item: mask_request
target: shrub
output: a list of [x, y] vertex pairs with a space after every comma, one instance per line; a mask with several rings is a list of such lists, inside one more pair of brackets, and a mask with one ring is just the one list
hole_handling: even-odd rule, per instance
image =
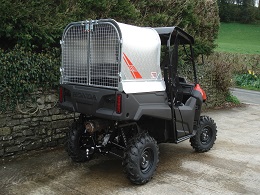
[[248, 73], [240, 74], [238, 74], [234, 76], [235, 84], [240, 87], [244, 87], [249, 89], [253, 89], [260, 90], [260, 77], [255, 74], [254, 71], [250, 71], [249, 69]]
[[[248, 82], [252, 80], [256, 76], [248, 75], [248, 70], [249, 70], [256, 75], [260, 75], [260, 55], [230, 53], [220, 52], [214, 52], [214, 53], [204, 58], [204, 63], [205, 65], [199, 68], [199, 75], [202, 75], [203, 77], [201, 80], [202, 84], [206, 86], [206, 91], [209, 97], [208, 100], [210, 106], [218, 106], [224, 103], [229, 94], [229, 87], [231, 87], [235, 84], [242, 87], [244, 80], [248, 81]], [[259, 89], [259, 84], [260, 82], [258, 78], [251, 86], [247, 86], [248, 89]], [[238, 80], [238, 84], [232, 82], [232, 78], [234, 81]], [[200, 60], [199, 63], [203, 63], [203, 60]]]
[[243, 87], [249, 89], [254, 89], [258, 90], [260, 88], [259, 85], [260, 81], [259, 77], [260, 73], [260, 55], [254, 54], [241, 54], [233, 53], [219, 52], [215, 52], [211, 55], [206, 57], [205, 59], [207, 62], [211, 62], [215, 64], [217, 62], [223, 62], [227, 64], [229, 64], [229, 66], [227, 70], [232, 74], [233, 80], [235, 82], [229, 82], [231, 87], [234, 83], [236, 86]]
[[[222, 105], [226, 102], [226, 98], [230, 95], [229, 89], [232, 83], [231, 84], [232, 74], [232, 67], [230, 63], [229, 64], [226, 60], [219, 58], [217, 55], [213, 54], [212, 55], [208, 61], [209, 57], [208, 57], [203, 60], [198, 60], [196, 64], [198, 64], [197, 67], [197, 73], [198, 81], [203, 89], [204, 89], [207, 95], [207, 107], [217, 107]], [[180, 66], [178, 66], [182, 69], [179, 71], [179, 75], [183, 75], [188, 81], [192, 81], [193, 79], [193, 71], [192, 66], [188, 64], [184, 64], [180, 63]]]
[[[199, 82], [200, 82], [202, 87], [206, 92], [208, 98], [207, 103], [209, 108], [210, 107], [221, 106], [226, 100], [226, 98], [229, 94], [229, 89], [232, 83], [231, 84], [232, 76], [232, 65], [225, 60], [225, 58], [223, 59], [219, 58], [218, 55], [214, 54], [212, 56], [205, 58], [204, 63], [198, 66], [198, 74], [200, 78]], [[203, 62], [199, 62], [197, 63], [201, 63]]]
[[213, 54], [206, 57], [205, 60], [209, 62], [222, 61], [227, 63], [230, 64], [232, 71], [233, 74], [242, 74], [247, 72], [247, 70], [251, 70], [255, 72], [255, 74], [260, 74], [260, 55], [258, 54], [244, 54], [234, 53], [218, 52], [214, 52]]
[[230, 93], [226, 96], [226, 101], [234, 104], [238, 104], [236, 105], [240, 104], [240, 102], [237, 97], [233, 95]]
[[28, 50], [39, 51], [54, 47], [59, 47], [59, 40], [65, 26], [70, 22], [79, 21], [89, 19], [113, 18], [121, 22], [139, 25], [140, 26], [173, 26], [177, 25], [183, 28], [196, 37], [196, 52], [199, 54], [204, 53], [208, 54], [212, 52], [215, 46], [214, 41], [217, 37], [219, 25], [218, 8], [216, 1], [200, 0], [195, 2], [191, 1], [173, 0], [141, 0], [137, 1], [129, 0], [85, 0], [73, 1], [69, 0], [57, 1], [47, 1], [43, 0], [33, 1], [24, 1], [16, 0], [10, 1], [0, 0], [0, 21], [0, 48], [8, 49], [13, 47], [18, 44], [24, 47]]
[[139, 20], [134, 22], [140, 24], [138, 25], [155, 27], [162, 26], [178, 26], [186, 30], [187, 32], [195, 37], [195, 50], [194, 48], [196, 54], [206, 54], [208, 55], [213, 52], [213, 50], [216, 46], [213, 41], [217, 38], [219, 26], [218, 6], [216, 1], [201, 0], [193, 1], [173, 0], [149, 0], [151, 1], [143, 0], [139, 1], [132, 1], [136, 8], [140, 13]]

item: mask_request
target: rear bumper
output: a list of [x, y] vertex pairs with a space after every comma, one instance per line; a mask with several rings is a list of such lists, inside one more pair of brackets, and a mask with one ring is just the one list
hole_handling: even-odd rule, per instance
[[[128, 94], [120, 92], [114, 89], [108, 89], [86, 86], [63, 84], [61, 86], [63, 91], [60, 98], [60, 107], [63, 109], [84, 114], [89, 115], [100, 118], [119, 121], [137, 121], [143, 116], [149, 116], [169, 120], [171, 119], [171, 111], [169, 106], [167, 100], [165, 92], [154, 92], [144, 93]], [[119, 93], [121, 97], [120, 104], [120, 113], [115, 112], [118, 105], [117, 102], [117, 98], [116, 98]]]
[[115, 97], [116, 91], [111, 89], [93, 88], [95, 87], [85, 86], [71, 85], [65, 84], [67, 85], [60, 85], [63, 89], [62, 97], [60, 98], [61, 102], [60, 102], [59, 106], [63, 109], [88, 115], [96, 116], [97, 117], [109, 119], [113, 119], [114, 114], [116, 117], [115, 108]]

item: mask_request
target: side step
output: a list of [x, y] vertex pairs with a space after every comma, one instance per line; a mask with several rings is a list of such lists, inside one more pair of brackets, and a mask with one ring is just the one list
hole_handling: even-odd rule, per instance
[[191, 135], [182, 136], [184, 137], [178, 138], [178, 139], [175, 143], [177, 144], [186, 140], [189, 139], [195, 135], [193, 134], [189, 134]]

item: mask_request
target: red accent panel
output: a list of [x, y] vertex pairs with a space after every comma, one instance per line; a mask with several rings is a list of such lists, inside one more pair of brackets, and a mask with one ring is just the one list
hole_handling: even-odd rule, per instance
[[207, 97], [205, 91], [201, 88], [199, 84], [196, 84], [195, 88], [194, 86], [194, 90], [199, 91], [201, 94], [204, 102], [205, 100], [206, 102]]
[[132, 75], [135, 79], [141, 79], [142, 77], [141, 75], [137, 70], [131, 61], [124, 52], [123, 54], [123, 58], [129, 69]]

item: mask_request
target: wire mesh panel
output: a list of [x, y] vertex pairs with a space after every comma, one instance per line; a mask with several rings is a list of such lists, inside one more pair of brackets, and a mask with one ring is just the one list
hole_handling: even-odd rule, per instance
[[109, 23], [104, 23], [102, 24], [98, 24], [94, 25], [93, 29], [90, 34], [90, 85], [109, 87], [115, 88], [118, 87], [119, 77], [119, 58], [120, 60], [119, 52], [120, 40], [117, 32], [114, 26]]
[[87, 62], [88, 48], [88, 37], [89, 32], [85, 30], [85, 25], [83, 25], [78, 24], [70, 27], [63, 38], [62, 53], [62, 67], [63, 71], [62, 74], [63, 81], [64, 83], [81, 84], [88, 84], [88, 66]]
[[120, 62], [119, 63], [120, 55], [120, 39], [116, 28], [110, 23], [102, 23], [86, 24], [76, 23], [69, 27], [66, 32], [63, 38], [62, 51], [62, 82], [65, 83], [88, 85], [110, 88], [117, 88], [119, 80]]

